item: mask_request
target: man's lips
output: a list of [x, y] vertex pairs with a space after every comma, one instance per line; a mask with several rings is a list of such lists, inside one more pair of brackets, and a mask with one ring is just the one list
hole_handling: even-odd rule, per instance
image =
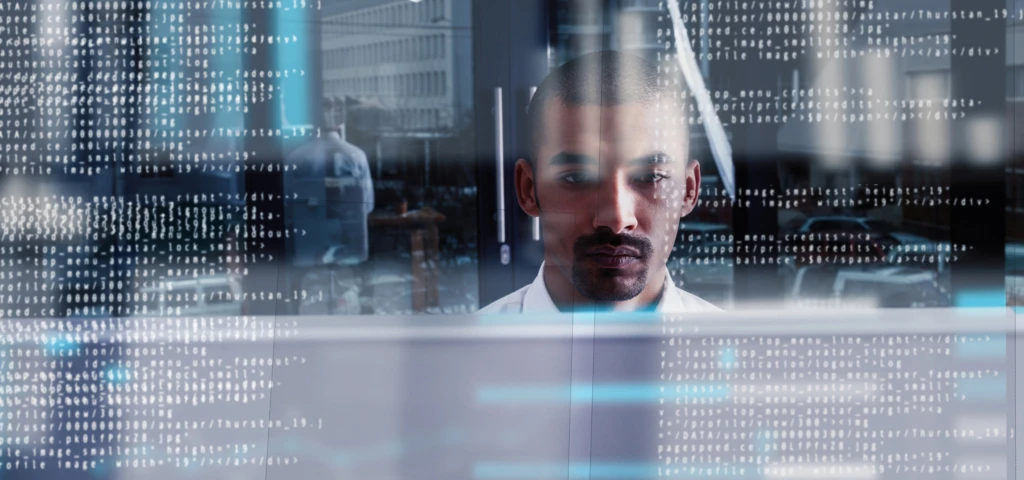
[[640, 257], [641, 255], [639, 251], [633, 248], [625, 246], [614, 247], [610, 246], [602, 246], [593, 248], [587, 251], [586, 255], [590, 256], [594, 255], [617, 256]]
[[591, 249], [585, 255], [600, 266], [606, 268], [622, 268], [631, 265], [640, 261], [641, 254], [636, 250], [629, 247], [614, 247], [607, 246]]

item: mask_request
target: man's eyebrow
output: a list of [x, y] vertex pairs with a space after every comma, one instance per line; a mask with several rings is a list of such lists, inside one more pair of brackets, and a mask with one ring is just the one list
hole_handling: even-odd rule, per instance
[[[550, 162], [550, 166], [567, 166], [586, 165], [591, 166], [599, 164], [597, 159], [588, 155], [569, 152], [561, 152], [553, 157]], [[646, 166], [670, 164], [674, 162], [672, 157], [662, 152], [655, 152], [633, 160], [629, 162], [629, 166]]]
[[633, 160], [628, 163], [632, 166], [646, 166], [668, 164], [673, 163], [674, 159], [670, 156], [662, 152], [656, 152]]
[[598, 160], [588, 155], [569, 152], [561, 152], [552, 157], [550, 164], [552, 166], [562, 166], [585, 165], [598, 165]]

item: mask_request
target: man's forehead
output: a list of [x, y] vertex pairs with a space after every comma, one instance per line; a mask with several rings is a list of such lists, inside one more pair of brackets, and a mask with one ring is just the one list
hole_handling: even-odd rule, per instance
[[550, 150], [569, 148], [577, 150], [591, 150], [611, 148], [625, 154], [635, 154], [641, 151], [662, 151], [673, 156], [686, 155], [687, 140], [686, 129], [676, 122], [672, 122], [669, 108], [655, 104], [631, 103], [612, 105], [565, 105], [557, 100], [546, 104], [542, 149], [548, 151], [549, 155], [558, 154]]

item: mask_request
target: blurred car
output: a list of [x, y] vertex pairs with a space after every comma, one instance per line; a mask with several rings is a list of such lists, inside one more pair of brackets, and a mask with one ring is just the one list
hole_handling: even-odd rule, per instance
[[941, 274], [948, 270], [948, 264], [952, 261], [953, 253], [950, 242], [936, 242], [930, 241], [926, 243], [911, 243], [894, 245], [887, 253], [885, 262], [891, 265], [914, 266], [926, 269], [933, 269]]
[[1012, 306], [1024, 306], [1024, 244], [1010, 243], [1005, 245], [1005, 285], [1007, 297], [1007, 305]]
[[886, 234], [903, 243], [921, 243], [930, 242], [931, 240], [922, 236], [898, 231], [896, 226], [884, 220], [861, 217], [847, 216], [820, 216], [807, 218], [799, 229], [798, 233], [825, 232], [843, 231], [848, 232], [864, 232]]
[[835, 232], [862, 233], [872, 234], [879, 237], [889, 237], [899, 245], [931, 244], [935, 242], [927, 237], [900, 231], [896, 226], [885, 220], [850, 216], [820, 216], [807, 218], [796, 233]]
[[937, 308], [952, 306], [952, 296], [937, 280], [936, 272], [921, 268], [878, 265], [859, 267], [811, 266], [798, 269], [790, 290], [788, 302], [795, 307], [808, 305], [846, 307], [856, 306], [874, 308]]
[[[899, 231], [897, 227], [885, 220], [851, 216], [818, 216], [807, 218], [793, 233], [797, 237], [791, 237], [791, 242], [819, 246], [831, 256], [837, 256], [836, 251], [846, 246], [842, 256], [848, 260], [856, 257], [856, 263], [890, 263], [899, 259], [892, 256], [893, 249], [903, 252], [895, 255], [905, 255], [911, 250], [934, 250], [940, 247], [933, 240], [919, 235]], [[818, 257], [817, 252], [812, 255], [798, 255], [797, 261], [802, 264], [815, 263], [807, 257]], [[809, 234], [826, 234], [831, 235], [826, 237], [816, 237]]]
[[185, 316], [208, 315], [231, 316], [242, 314], [242, 303], [241, 286], [236, 279], [228, 275], [212, 275], [195, 278], [185, 278], [160, 281], [157, 285], [141, 289], [139, 293], [146, 294], [144, 302], [148, 315], [171, 316]]
[[685, 222], [680, 224], [678, 242], [668, 263], [674, 280], [687, 290], [715, 303], [728, 302], [733, 282], [734, 260], [732, 234], [728, 225], [706, 222]]

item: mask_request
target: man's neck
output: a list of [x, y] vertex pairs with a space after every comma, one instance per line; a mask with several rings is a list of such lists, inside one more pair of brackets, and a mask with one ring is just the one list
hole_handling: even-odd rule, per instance
[[663, 269], [658, 270], [650, 277], [644, 290], [634, 298], [620, 302], [596, 302], [581, 295], [575, 288], [571, 280], [559, 267], [545, 263], [543, 276], [547, 292], [558, 309], [564, 313], [576, 311], [622, 312], [655, 311], [662, 300], [666, 287], [667, 277]]

